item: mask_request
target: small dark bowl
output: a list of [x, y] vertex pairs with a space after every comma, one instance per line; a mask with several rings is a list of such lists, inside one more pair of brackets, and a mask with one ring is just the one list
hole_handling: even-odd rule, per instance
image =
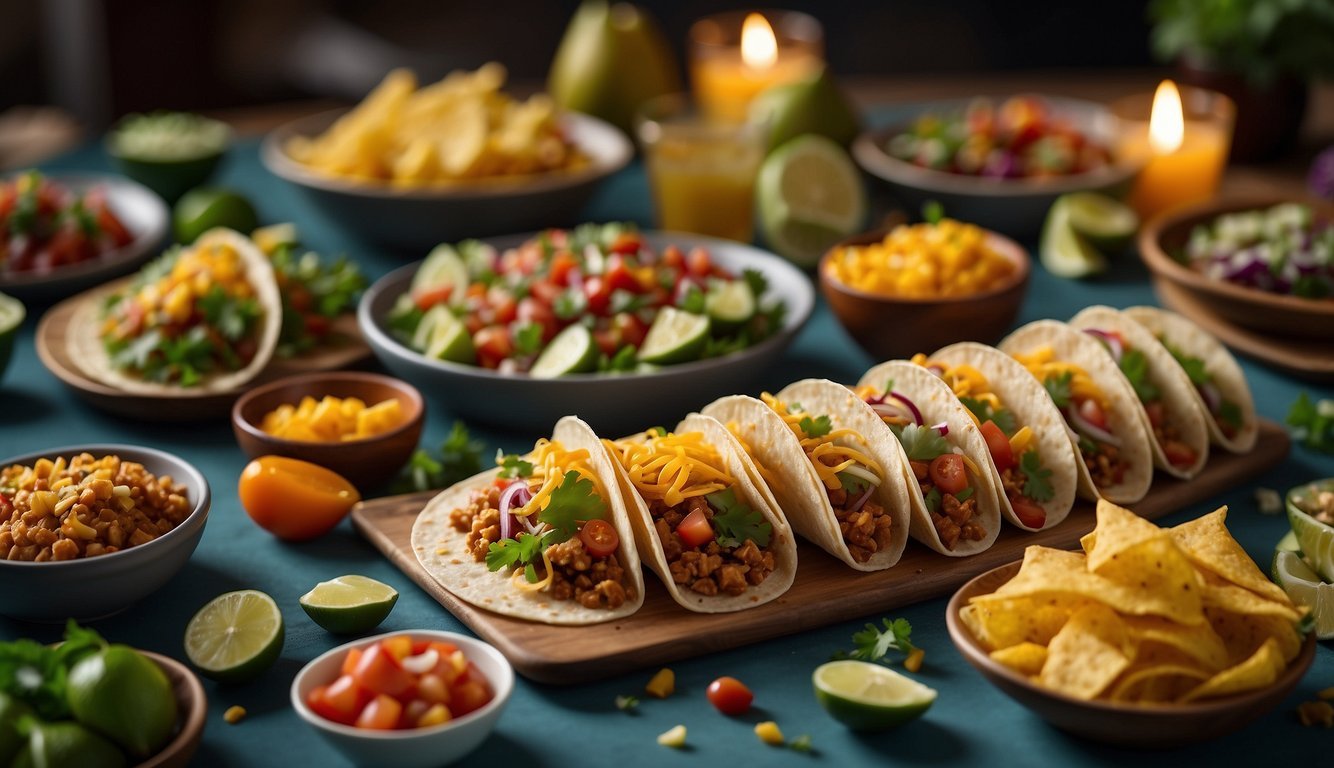
[[[364, 492], [377, 487], [392, 478], [407, 461], [418, 445], [424, 421], [425, 407], [421, 394], [414, 386], [381, 374], [342, 371], [309, 374], [284, 378], [250, 390], [235, 402], [232, 411], [233, 432], [242, 451], [251, 458], [267, 455], [284, 456], [320, 465], [343, 476]], [[284, 404], [297, 405], [305, 395], [319, 399], [327, 395], [342, 398], [357, 397], [369, 406], [391, 398], [398, 398], [405, 418], [399, 426], [384, 433], [359, 440], [334, 443], [308, 442], [278, 438], [263, 432], [260, 426], [265, 415]]]
[[1019, 673], [991, 659], [958, 616], [972, 597], [992, 593], [1019, 573], [1020, 560], [983, 573], [962, 586], [949, 601], [946, 616], [949, 633], [960, 654], [992, 684], [1054, 726], [1081, 737], [1118, 746], [1151, 749], [1170, 748], [1217, 738], [1234, 732], [1266, 714], [1281, 703], [1296, 686], [1313, 661], [1316, 646], [1314, 634], [1308, 635], [1300, 652], [1275, 683], [1265, 688], [1217, 699], [1185, 704], [1129, 704], [1082, 700], [1038, 686]]
[[839, 243], [823, 256], [818, 269], [821, 291], [838, 320], [858, 344], [877, 360], [906, 358], [917, 352], [929, 352], [959, 341], [996, 342], [1013, 325], [1022, 304], [1031, 272], [1028, 252], [1016, 242], [994, 232], [987, 232], [987, 242], [996, 252], [1011, 259], [1016, 268], [1009, 281], [988, 291], [969, 295], [932, 298], [910, 298], [863, 292], [827, 275], [827, 263], [838, 250], [846, 246], [867, 245], [883, 241], [885, 230], [856, 235]]
[[224, 148], [215, 152], [191, 158], [167, 160], [150, 160], [117, 155], [108, 149], [114, 164], [121, 173], [154, 191], [169, 204], [173, 204], [188, 191], [205, 183], [211, 178], [226, 152]]
[[140, 652], [162, 668], [171, 684], [177, 701], [179, 726], [175, 737], [156, 754], [138, 764], [135, 768], [185, 768], [189, 766], [202, 738], [207, 716], [207, 698], [201, 683], [197, 676], [180, 662], [165, 656], [142, 650]]

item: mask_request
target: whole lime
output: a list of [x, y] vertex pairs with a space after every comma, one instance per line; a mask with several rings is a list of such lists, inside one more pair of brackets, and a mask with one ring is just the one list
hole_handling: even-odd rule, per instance
[[9, 765], [25, 743], [25, 738], [18, 732], [17, 725], [20, 718], [31, 713], [31, 709], [21, 701], [5, 693], [0, 692], [0, 765]]
[[77, 722], [67, 721], [49, 723], [33, 718], [24, 721], [28, 734], [27, 742], [12, 763], [10, 768], [123, 768], [127, 763], [124, 754], [113, 744]]
[[170, 682], [161, 668], [134, 649], [121, 645], [112, 645], [79, 661], [70, 671], [68, 679], [68, 701], [75, 718], [84, 725], [117, 743], [133, 756], [144, 758], [156, 753], [171, 737], [177, 718], [177, 706]]
[[252, 204], [243, 196], [232, 190], [220, 187], [200, 187], [191, 190], [181, 197], [173, 209], [174, 232], [178, 241], [185, 244], [191, 243], [207, 230], [224, 226], [247, 235], [257, 227], [258, 217]]

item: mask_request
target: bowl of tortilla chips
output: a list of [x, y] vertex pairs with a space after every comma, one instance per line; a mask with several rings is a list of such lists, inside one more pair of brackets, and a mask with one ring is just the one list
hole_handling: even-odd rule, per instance
[[1099, 501], [1096, 529], [1080, 540], [1084, 551], [1069, 552], [1038, 546], [1028, 546], [1023, 560], [986, 572], [965, 585], [952, 598], [947, 609], [948, 629], [959, 652], [994, 685], [1053, 725], [1078, 736], [1121, 746], [1164, 748], [1216, 738], [1239, 729], [1269, 712], [1291, 692], [1313, 661], [1315, 644], [1304, 612], [1259, 570], [1225, 528], [1226, 507], [1173, 528], [1161, 528], [1110, 502]]

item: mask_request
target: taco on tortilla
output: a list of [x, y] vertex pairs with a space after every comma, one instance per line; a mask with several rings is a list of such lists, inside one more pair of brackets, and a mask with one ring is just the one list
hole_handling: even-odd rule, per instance
[[727, 396], [707, 406], [702, 413], [717, 418], [735, 435], [760, 472], [755, 484], [767, 484], [794, 531], [857, 570], [885, 570], [898, 562], [908, 539], [910, 505], [899, 452], [875, 438], [881, 429], [877, 419], [846, 388], [832, 381], [813, 379], [792, 384], [777, 395], [764, 393], [761, 399], [744, 396]]
[[1188, 479], [1202, 470], [1208, 456], [1209, 435], [1204, 410], [1192, 392], [1194, 388], [1184, 370], [1152, 333], [1123, 313], [1107, 306], [1091, 306], [1081, 311], [1068, 322], [1071, 326], [1086, 332], [1102, 343], [1134, 390], [1152, 438], [1150, 444], [1156, 466], [1177, 477]]
[[218, 228], [205, 233], [192, 245], [175, 248], [143, 268], [127, 287], [107, 295], [93, 295], [76, 310], [68, 327], [67, 340], [75, 361], [91, 378], [126, 391], [147, 394], [186, 390], [219, 391], [234, 388], [254, 378], [270, 362], [277, 344], [282, 321], [282, 305], [272, 264], [249, 239], [231, 230]]
[[1080, 493], [1090, 499], [1104, 498], [1118, 504], [1132, 503], [1144, 497], [1152, 483], [1153, 465], [1149, 432], [1141, 415], [1134, 390], [1098, 340], [1059, 321], [1039, 320], [1017, 329], [999, 343], [999, 349], [1019, 361], [1041, 384], [1066, 421], [1068, 434], [1079, 455]]
[[787, 521], [776, 509], [767, 488], [761, 489], [750, 479], [758, 472], [727, 429], [714, 418], [692, 413], [672, 433], [660, 428], [615, 441], [603, 440], [627, 505], [638, 551], [647, 565], [659, 575], [671, 596], [684, 607], [702, 613], [730, 612], [752, 607], [777, 598], [791, 586], [796, 572], [796, 545]]
[[1052, 527], [1065, 519], [1073, 505], [1078, 481], [1077, 459], [1066, 433], [1065, 421], [1042, 387], [1018, 362], [992, 347], [974, 342], [960, 342], [941, 349], [930, 356], [916, 354], [911, 361], [926, 368], [947, 383], [980, 429], [995, 468], [1002, 513], [1009, 522], [1027, 531], [1037, 531]]
[[1157, 338], [1186, 374], [1199, 405], [1208, 416], [1207, 424], [1212, 442], [1233, 453], [1246, 453], [1253, 448], [1258, 436], [1258, 426], [1253, 398], [1244, 375], [1236, 360], [1216, 338], [1182, 315], [1156, 307], [1141, 306], [1125, 309], [1123, 314], [1145, 328]]
[[498, 467], [463, 481], [433, 497], [414, 522], [410, 542], [420, 563], [442, 586], [464, 602], [501, 614], [550, 624], [579, 625], [609, 621], [631, 615], [643, 604], [644, 592], [640, 563], [624, 502], [611, 463], [591, 427], [571, 415], [557, 422], [551, 440], [541, 439], [529, 454], [497, 457]]
[[892, 434], [901, 450], [912, 509], [911, 536], [944, 555], [961, 556], [975, 554], [989, 548], [998, 536], [1001, 518], [997, 479], [980, 429], [946, 383], [925, 368], [906, 361], [890, 361], [871, 368], [859, 381], [855, 392], [882, 420], [882, 434]]

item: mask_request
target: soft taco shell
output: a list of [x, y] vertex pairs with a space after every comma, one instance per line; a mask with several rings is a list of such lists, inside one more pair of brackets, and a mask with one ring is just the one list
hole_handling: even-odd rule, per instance
[[1025, 353], [1043, 347], [1052, 347], [1056, 358], [1083, 368], [1104, 393], [1110, 405], [1110, 411], [1107, 415], [1112, 433], [1122, 441], [1120, 452], [1129, 465], [1121, 483], [1099, 489], [1094, 486], [1091, 475], [1078, 449], [1077, 437], [1070, 438], [1077, 456], [1080, 494], [1090, 499], [1104, 498], [1119, 504], [1133, 503], [1143, 498], [1152, 483], [1153, 469], [1150, 434], [1138, 412], [1138, 399], [1133, 390], [1101, 343], [1090, 336], [1063, 323], [1052, 320], [1038, 320], [1021, 327], [1001, 341], [998, 348], [1007, 354]]
[[1000, 503], [998, 497], [999, 479], [978, 426], [947, 384], [927, 369], [902, 360], [882, 363], [868, 370], [858, 382], [858, 386], [872, 386], [878, 393], [888, 380], [893, 380], [895, 389], [913, 400], [919, 408], [926, 426], [945, 422], [948, 426], [947, 441], [958, 447], [981, 470], [975, 478], [978, 518], [986, 533], [985, 538], [978, 541], [959, 539], [952, 550], [945, 547], [933, 524], [919, 485], [913, 474], [905, 452], [890, 428], [864, 404], [900, 453], [904, 479], [912, 505], [911, 532], [913, 537], [941, 554], [958, 557], [976, 554], [989, 548], [997, 538], [1001, 523]]
[[1235, 453], [1246, 453], [1253, 449], [1258, 436], [1258, 425], [1253, 398], [1244, 374], [1236, 360], [1221, 342], [1187, 318], [1177, 313], [1155, 307], [1138, 306], [1125, 309], [1123, 314], [1146, 329], [1156, 337], [1187, 355], [1202, 360], [1224, 400], [1237, 404], [1242, 414], [1242, 424], [1234, 437], [1228, 438], [1219, 427], [1197, 389], [1191, 384], [1188, 389], [1205, 415], [1210, 437], [1213, 443]]
[[[702, 613], [732, 612], [754, 607], [778, 598], [791, 586], [795, 577], [797, 560], [795, 541], [787, 521], [773, 503], [767, 488], [761, 491], [750, 478], [759, 472], [724, 425], [713, 418], [699, 414], [690, 414], [676, 427], [675, 434], [701, 432], [718, 453], [727, 471], [736, 481], [733, 487], [737, 498], [762, 514], [773, 528], [769, 548], [775, 556], [775, 570], [759, 585], [750, 587], [740, 596], [722, 594], [707, 596], [683, 589], [673, 581], [661, 540], [654, 526], [648, 506], [616, 458], [606, 453], [624, 499], [636, 545], [645, 564], [657, 574], [673, 599], [687, 609]], [[642, 433], [621, 439], [617, 442], [643, 442], [646, 436]]]
[[1163, 404], [1178, 432], [1178, 438], [1195, 452], [1196, 459], [1189, 467], [1179, 468], [1169, 462], [1153, 432], [1146, 410], [1140, 401], [1137, 411], [1150, 435], [1150, 447], [1153, 454], [1155, 466], [1178, 478], [1189, 479], [1201, 470], [1208, 458], [1209, 435], [1207, 423], [1212, 420], [1201, 405], [1194, 388], [1184, 370], [1151, 332], [1114, 308], [1103, 306], [1091, 306], [1079, 312], [1068, 323], [1080, 330], [1092, 328], [1118, 332], [1132, 348], [1140, 350], [1148, 361], [1148, 381], [1159, 389]]
[[213, 392], [231, 390], [245, 384], [259, 374], [270, 362], [277, 346], [282, 320], [282, 303], [273, 267], [265, 255], [246, 237], [230, 229], [216, 228], [202, 234], [191, 248], [198, 248], [216, 244], [229, 244], [239, 255], [262, 311], [255, 355], [248, 365], [239, 371], [212, 375], [204, 378], [197, 387], [187, 388], [179, 385], [145, 381], [113, 368], [99, 332], [103, 318], [103, 308], [111, 292], [99, 291], [88, 296], [72, 315], [67, 332], [67, 343], [73, 359], [83, 372], [95, 380], [124, 391], [139, 394], [178, 394], [189, 391]]
[[495, 613], [548, 624], [565, 625], [586, 625], [616, 620], [633, 614], [644, 602], [644, 586], [640, 564], [623, 498], [617, 487], [610, 459], [591, 427], [575, 416], [566, 416], [556, 424], [551, 439], [570, 449], [589, 451], [591, 467], [602, 481], [610, 516], [621, 543], [616, 555], [635, 594], [617, 609], [591, 609], [573, 600], [555, 600], [545, 591], [526, 592], [513, 587], [509, 571], [490, 572], [484, 562], [477, 562], [466, 548], [467, 533], [458, 531], [449, 524], [449, 513], [466, 505], [472, 490], [490, 485], [498, 474], [498, 468], [478, 474], [443, 491], [432, 499], [417, 517], [411, 532], [411, 546], [420, 564], [443, 587], [464, 602]]
[[943, 348], [931, 355], [929, 359], [953, 365], [969, 365], [986, 377], [990, 389], [1015, 416], [1019, 424], [1033, 430], [1043, 466], [1051, 471], [1052, 498], [1040, 503], [1046, 514], [1044, 525], [1037, 529], [1024, 525], [1015, 514], [1005, 493], [998, 474], [996, 479], [1001, 512], [1010, 523], [1026, 531], [1044, 530], [1058, 524], [1067, 517], [1074, 503], [1079, 475], [1077, 455], [1069, 439], [1064, 418], [1052, 402], [1041, 384], [1017, 361], [992, 347], [974, 342], [961, 342]]
[[780, 416], [759, 399], [741, 395], [721, 398], [703, 409], [703, 413], [725, 424], [734, 423], [752, 459], [770, 475], [772, 482], [767, 484], [759, 471], [751, 480], [758, 486], [767, 485], [794, 530], [852, 568], [863, 571], [883, 570], [897, 564], [907, 543], [911, 504], [901, 479], [900, 455], [882, 450], [881, 445], [872, 443], [874, 413], [869, 416], [847, 389], [833, 382], [819, 381], [821, 388], [833, 388], [824, 393], [801, 394], [799, 400], [812, 415], [829, 415], [835, 428], [850, 428], [867, 437], [867, 445], [838, 440], [865, 452], [882, 465], [885, 475], [874, 496], [893, 520], [890, 547], [873, 554], [865, 563], [857, 562], [850, 552], [820, 478], [797, 438]]

